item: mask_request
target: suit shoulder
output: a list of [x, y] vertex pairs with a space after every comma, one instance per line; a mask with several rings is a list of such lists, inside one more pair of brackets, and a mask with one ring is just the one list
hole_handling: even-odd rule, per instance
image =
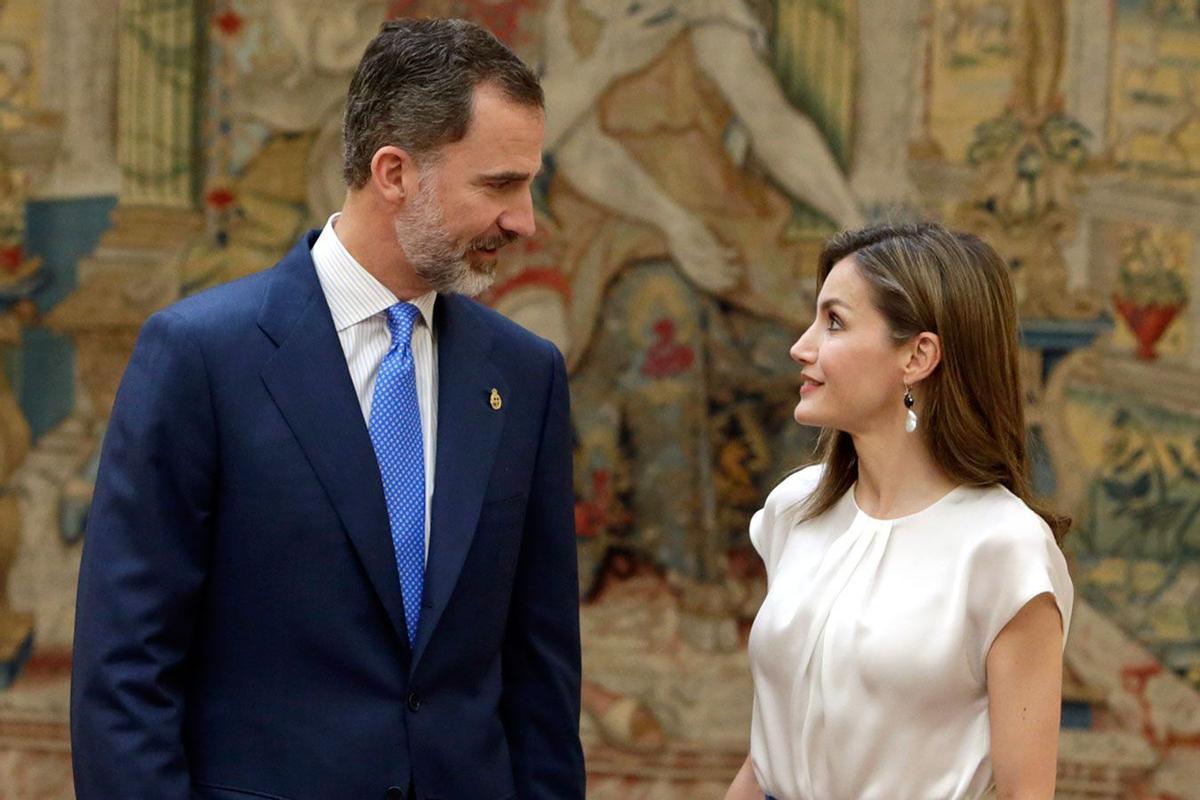
[[486, 326], [491, 330], [497, 341], [505, 347], [514, 349], [525, 355], [543, 354], [550, 357], [559, 355], [556, 345], [506, 317], [497, 311], [474, 299], [463, 298]]
[[267, 270], [187, 296], [156, 312], [143, 324], [143, 333], [147, 334], [153, 329], [172, 337], [181, 336], [198, 344], [202, 351], [221, 359], [223, 354], [243, 352], [246, 344], [260, 335], [258, 319], [269, 284], [270, 271]]
[[269, 283], [269, 269], [207, 289], [174, 302], [160, 312], [176, 317], [201, 330], [215, 324], [227, 324], [247, 317], [251, 321], [256, 319]]

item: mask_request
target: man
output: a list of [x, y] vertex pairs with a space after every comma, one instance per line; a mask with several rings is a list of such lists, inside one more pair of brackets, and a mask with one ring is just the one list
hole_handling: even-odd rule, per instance
[[487, 287], [499, 248], [534, 231], [529, 185], [540, 166], [543, 126], [542, 91], [530, 70], [490, 34], [467, 22], [388, 22], [369, 46], [350, 86], [344, 129], [347, 199], [321, 233], [311, 232], [275, 268], [185, 300], [148, 320], [124, 377], [106, 437], [79, 583], [72, 721], [76, 791], [80, 800], [281, 798], [285, 800], [583, 798], [585, 777], [578, 733], [580, 664], [567, 385], [563, 359], [554, 347], [464, 296]]

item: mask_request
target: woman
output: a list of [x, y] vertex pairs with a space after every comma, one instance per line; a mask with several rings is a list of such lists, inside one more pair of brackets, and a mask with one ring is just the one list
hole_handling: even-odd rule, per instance
[[1072, 586], [1057, 541], [1068, 521], [1035, 509], [1029, 486], [1013, 292], [1004, 262], [980, 239], [933, 224], [879, 227], [838, 235], [820, 256], [817, 318], [790, 350], [802, 370], [797, 423], [822, 427], [820, 463], [793, 473], [774, 489], [750, 524], [750, 538], [767, 566], [768, 592], [748, 640], [755, 694], [750, 754], [725, 797], [731, 800], [861, 800], [967, 800], [982, 796], [994, 782], [1001, 798], [1053, 798], [1056, 767], [1063, 643], [1072, 608]]

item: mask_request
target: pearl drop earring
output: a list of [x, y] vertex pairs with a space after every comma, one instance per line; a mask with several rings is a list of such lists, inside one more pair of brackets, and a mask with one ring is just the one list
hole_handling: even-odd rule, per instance
[[918, 417], [913, 408], [915, 400], [908, 386], [905, 384], [905, 392], [903, 400], [905, 406], [907, 410], [906, 414], [905, 427], [906, 432], [911, 433], [916, 430], [918, 423]]

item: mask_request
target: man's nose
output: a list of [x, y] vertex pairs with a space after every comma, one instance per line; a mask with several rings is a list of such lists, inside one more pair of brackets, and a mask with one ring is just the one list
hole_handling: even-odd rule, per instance
[[497, 222], [501, 228], [522, 237], [532, 237], [536, 231], [536, 224], [533, 209], [531, 192], [525, 191], [514, 205], [503, 212]]

